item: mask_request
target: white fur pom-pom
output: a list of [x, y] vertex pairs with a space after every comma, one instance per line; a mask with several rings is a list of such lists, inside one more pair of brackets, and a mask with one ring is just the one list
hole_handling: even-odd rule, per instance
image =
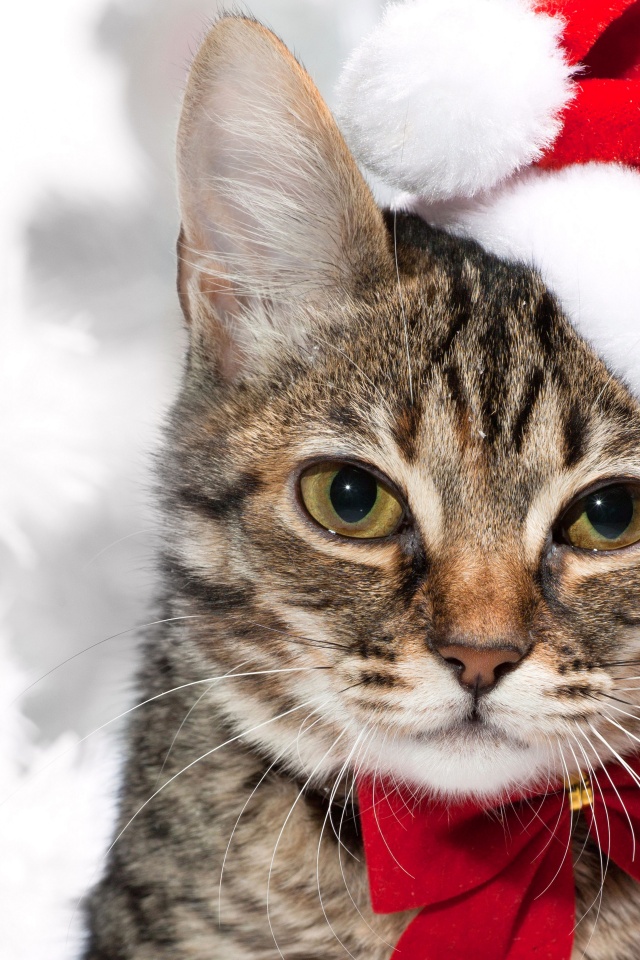
[[566, 62], [559, 43], [563, 25], [559, 19], [534, 12], [524, 0], [408, 0], [388, 7], [379, 26], [359, 47], [345, 67], [338, 86], [338, 113], [348, 145], [367, 168], [391, 185], [433, 200], [472, 196], [539, 158], [560, 131], [560, 112], [572, 97], [571, 68]]

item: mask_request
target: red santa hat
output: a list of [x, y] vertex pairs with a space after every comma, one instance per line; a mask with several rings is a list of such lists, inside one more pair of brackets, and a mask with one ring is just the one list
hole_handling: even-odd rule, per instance
[[533, 264], [558, 297], [570, 319], [616, 373], [623, 375], [640, 394], [640, 0], [408, 0], [388, 6], [380, 24], [352, 55], [338, 84], [339, 114], [347, 141], [360, 161], [385, 182], [403, 191], [396, 204], [454, 233], [475, 239], [495, 254]]

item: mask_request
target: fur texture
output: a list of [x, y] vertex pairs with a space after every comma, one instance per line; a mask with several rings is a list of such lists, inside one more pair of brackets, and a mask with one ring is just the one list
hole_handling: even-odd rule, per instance
[[[559, 517], [583, 490], [610, 477], [640, 477], [640, 411], [637, 402], [570, 325], [539, 277], [525, 265], [505, 263], [468, 241], [449, 236], [412, 215], [380, 213], [308, 76], [271, 34], [250, 20], [227, 17], [215, 25], [194, 63], [180, 129], [181, 261], [179, 287], [192, 338], [181, 393], [171, 417], [159, 485], [165, 518], [163, 620], [148, 637], [139, 697], [147, 704], [133, 717], [120, 819], [106, 876], [91, 898], [88, 960], [195, 960], [287, 957], [292, 960], [357, 956], [386, 960], [408, 917], [371, 914], [352, 789], [360, 770], [449, 796], [494, 795], [519, 786], [546, 785], [630, 749], [640, 730], [637, 715], [639, 548], [592, 554], [565, 546], [556, 535]], [[405, 520], [394, 535], [368, 542], [339, 537], [314, 523], [300, 502], [299, 476], [312, 461], [338, 458], [359, 462], [384, 479], [405, 505]], [[576, 958], [626, 960], [640, 949], [640, 890], [613, 867], [602, 879], [588, 843], [577, 877], [577, 907], [588, 914], [576, 933]], [[522, 660], [482, 697], [462, 688], [439, 648], [466, 640], [487, 648], [507, 643]], [[589, 910], [603, 880], [600, 916]]]
[[411, 0], [389, 5], [379, 25], [358, 48], [345, 67], [338, 87], [339, 115], [346, 138], [356, 157], [387, 183], [432, 200], [473, 196], [541, 157], [561, 128], [560, 114], [572, 97], [571, 68], [566, 62], [559, 42], [563, 21], [535, 12], [526, 0]]
[[636, 393], [640, 393], [640, 284], [637, 277], [637, 225], [640, 221], [640, 173], [617, 164], [579, 164], [557, 171], [532, 170], [512, 179], [499, 188], [471, 200], [431, 205], [419, 200], [400, 201], [400, 206], [415, 210], [431, 222], [461, 236], [477, 239], [486, 249], [502, 257], [526, 263], [537, 269], [557, 297], [579, 333], [587, 339], [617, 374], [627, 379]]

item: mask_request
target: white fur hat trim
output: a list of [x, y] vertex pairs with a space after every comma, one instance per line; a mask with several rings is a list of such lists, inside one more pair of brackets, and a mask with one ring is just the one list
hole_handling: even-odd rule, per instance
[[566, 62], [559, 41], [563, 24], [559, 19], [534, 12], [524, 0], [406, 0], [388, 7], [379, 25], [357, 49], [345, 67], [338, 86], [338, 114], [346, 139], [357, 158], [388, 184], [432, 200], [471, 196], [491, 187], [520, 168], [539, 158], [558, 134], [561, 124], [559, 114], [572, 97], [571, 68]]

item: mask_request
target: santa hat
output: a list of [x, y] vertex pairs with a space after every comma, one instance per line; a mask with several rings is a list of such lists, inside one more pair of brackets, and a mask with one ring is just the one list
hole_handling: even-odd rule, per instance
[[357, 49], [343, 71], [338, 90], [340, 118], [347, 141], [364, 166], [403, 192], [396, 204], [458, 235], [474, 238], [494, 254], [532, 264], [556, 294], [572, 322], [612, 368], [640, 391], [640, 0], [415, 0], [389, 5], [379, 26]]

